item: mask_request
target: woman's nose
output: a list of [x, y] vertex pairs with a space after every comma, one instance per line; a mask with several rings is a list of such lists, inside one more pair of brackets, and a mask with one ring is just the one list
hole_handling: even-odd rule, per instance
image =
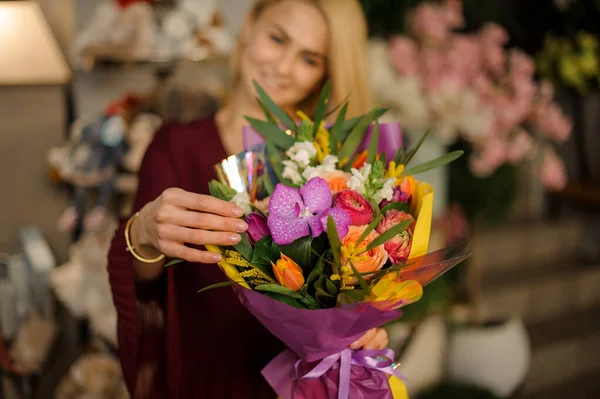
[[278, 73], [282, 76], [288, 76], [291, 74], [295, 57], [292, 51], [286, 51], [282, 52], [281, 56], [278, 61], [277, 68]]

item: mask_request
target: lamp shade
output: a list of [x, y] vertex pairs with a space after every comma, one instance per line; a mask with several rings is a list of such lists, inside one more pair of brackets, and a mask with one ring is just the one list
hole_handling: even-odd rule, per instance
[[69, 81], [71, 74], [70, 69], [45, 19], [38, 3], [34, 1], [0, 1], [0, 85], [47, 85], [64, 84]]

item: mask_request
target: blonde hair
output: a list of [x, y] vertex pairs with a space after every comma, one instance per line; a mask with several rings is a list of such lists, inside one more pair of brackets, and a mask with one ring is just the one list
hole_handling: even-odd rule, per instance
[[[365, 17], [361, 7], [357, 0], [303, 0], [315, 5], [322, 13], [327, 21], [329, 33], [329, 45], [327, 55], [327, 68], [325, 79], [331, 81], [331, 94], [329, 103], [333, 106], [348, 98], [349, 102], [347, 117], [353, 117], [368, 112], [371, 107], [371, 93], [368, 80], [366, 45], [367, 41], [367, 27]], [[243, 28], [242, 35], [250, 22], [256, 21], [267, 8], [273, 5], [286, 0], [256, 0], [248, 14]], [[244, 44], [243, 40], [239, 39], [233, 52], [230, 65], [234, 90], [239, 81], [241, 58]], [[314, 110], [322, 85], [297, 107], [310, 115]]]

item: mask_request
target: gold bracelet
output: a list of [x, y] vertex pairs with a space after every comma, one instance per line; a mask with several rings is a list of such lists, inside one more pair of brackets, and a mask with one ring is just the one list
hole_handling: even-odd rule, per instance
[[139, 212], [137, 212], [131, 216], [127, 222], [125, 228], [124, 234], [128, 251], [138, 260], [144, 263], [150, 264], [155, 263], [164, 259], [166, 255], [162, 254], [155, 258], [151, 259], [147, 259], [142, 257], [135, 252], [130, 240], [130, 229], [133, 222], [139, 215]]

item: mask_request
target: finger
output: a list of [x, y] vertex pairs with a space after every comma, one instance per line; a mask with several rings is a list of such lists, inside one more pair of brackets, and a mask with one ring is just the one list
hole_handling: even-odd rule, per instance
[[200, 245], [218, 245], [227, 246], [234, 245], [240, 242], [242, 236], [238, 233], [220, 232], [209, 231], [184, 227], [168, 224], [162, 224], [157, 227], [157, 235], [160, 243], [162, 241], [172, 241]]
[[235, 218], [230, 218], [202, 212], [188, 211], [173, 207], [171, 208], [164, 208], [158, 211], [156, 216], [158, 223], [167, 223], [185, 227], [189, 227], [205, 230], [233, 232], [243, 232], [248, 229], [248, 225], [242, 220]]
[[196, 263], [213, 264], [219, 262], [222, 258], [220, 254], [207, 251], [204, 251], [188, 247], [184, 245], [173, 242], [165, 243], [163, 247], [164, 248], [163, 253], [173, 258], [183, 259], [188, 262]]
[[372, 329], [368, 331], [367, 331], [364, 335], [351, 345], [350, 344], [350, 349], [358, 349], [362, 347], [367, 343], [374, 337], [376, 333], [376, 329]]
[[378, 329], [373, 339], [364, 345], [364, 349], [369, 349], [380, 350], [385, 349], [388, 345], [389, 341], [387, 332], [383, 329]]
[[164, 191], [163, 195], [163, 199], [166, 203], [185, 208], [200, 211], [231, 217], [239, 217], [243, 216], [243, 210], [234, 204], [211, 196], [187, 192], [180, 189], [172, 189]]

